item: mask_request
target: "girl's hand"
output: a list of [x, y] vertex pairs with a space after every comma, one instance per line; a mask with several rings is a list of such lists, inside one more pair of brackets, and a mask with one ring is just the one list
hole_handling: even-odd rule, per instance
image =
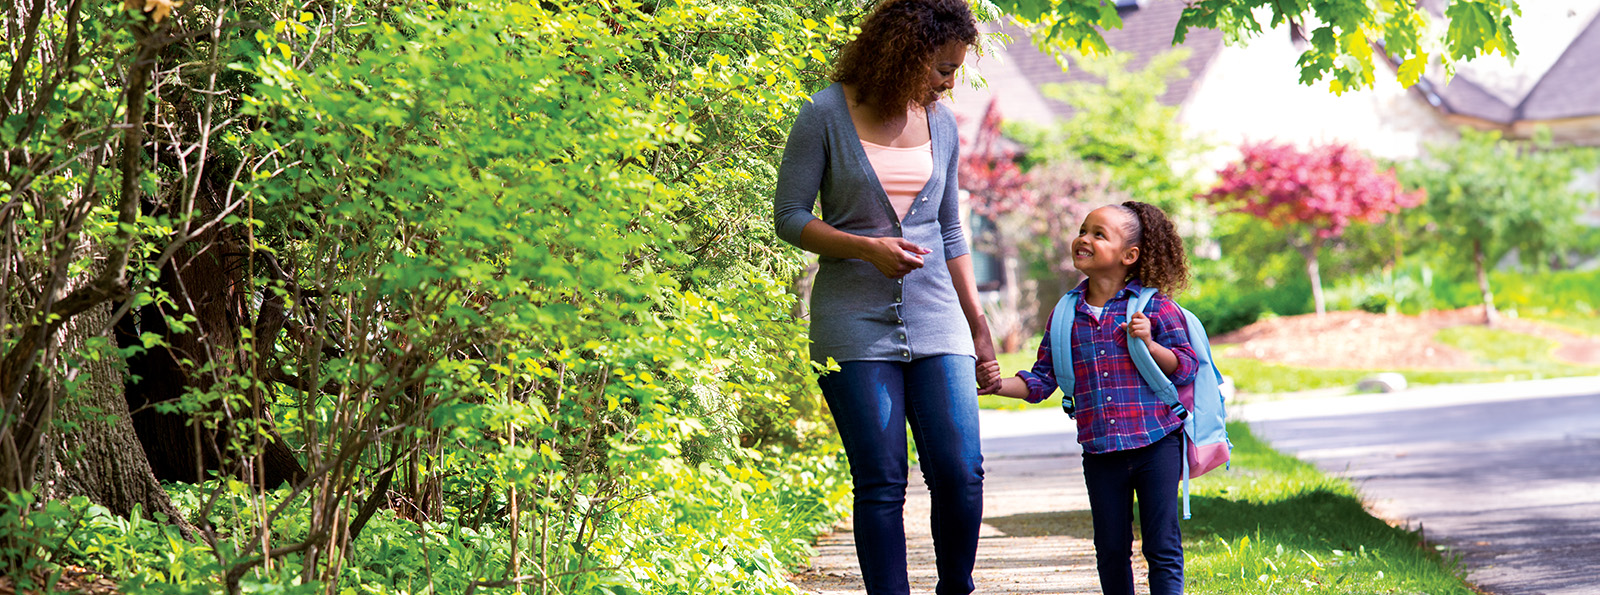
[[1141, 339], [1148, 343], [1153, 341], [1151, 330], [1151, 323], [1149, 318], [1141, 312], [1137, 312], [1122, 326], [1128, 337]]
[[867, 246], [860, 258], [870, 263], [887, 278], [898, 279], [923, 266], [922, 255], [932, 252], [900, 237], [883, 237], [881, 238], [868, 238]]
[[979, 388], [978, 394], [993, 394], [999, 390], [1002, 379], [1000, 365], [998, 361], [992, 359], [977, 362], [977, 377]]

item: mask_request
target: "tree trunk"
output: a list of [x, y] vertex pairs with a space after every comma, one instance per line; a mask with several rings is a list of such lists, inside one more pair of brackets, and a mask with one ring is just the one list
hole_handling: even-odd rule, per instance
[[104, 329], [111, 318], [112, 304], [104, 303], [66, 322], [62, 330], [62, 353], [67, 355], [65, 373], [55, 372], [50, 382], [60, 391], [64, 380], [72, 379], [75, 389], [60, 392], [58, 419], [71, 423], [58, 423], [46, 439], [50, 449], [40, 471], [39, 484], [44, 497], [59, 499], [80, 495], [120, 516], [129, 516], [136, 506], [142, 508], [145, 515], [159, 512], [190, 535], [193, 528], [185, 521], [155, 477], [130, 421], [123, 390], [123, 379], [111, 352], [92, 355], [86, 341]]
[[1488, 276], [1488, 271], [1485, 260], [1485, 255], [1481, 240], [1474, 240], [1474, 257], [1479, 287], [1484, 306], [1484, 322], [1487, 327], [1495, 327], [1498, 315], [1494, 305], [1493, 296]]
[[1312, 239], [1301, 250], [1306, 262], [1306, 268], [1310, 282], [1313, 296], [1315, 311], [1318, 316], [1326, 315], [1326, 307], [1320, 275], [1318, 258], [1322, 239], [1313, 235]]
[[[189, 389], [209, 390], [231, 374], [249, 374], [254, 368], [240, 361], [241, 329], [245, 327], [244, 297], [233, 281], [244, 267], [236, 256], [225, 256], [214, 236], [198, 247], [200, 253], [175, 259], [182, 264], [165, 270], [158, 284], [176, 298], [177, 312], [163, 312], [154, 304], [141, 309], [136, 327], [125, 323], [117, 339], [124, 345], [135, 343], [142, 332], [160, 335], [167, 343], [129, 359], [130, 370], [139, 380], [128, 385], [127, 401], [139, 439], [150, 456], [152, 471], [161, 479], [193, 483], [204, 481], [211, 470], [238, 477], [267, 490], [305, 477], [305, 472], [287, 443], [272, 429], [262, 445], [238, 443], [223, 423], [217, 431], [202, 426], [199, 417], [221, 414], [220, 403], [197, 416], [156, 411], [156, 404], [181, 398]], [[229, 412], [231, 419], [253, 418], [271, 422], [263, 403], [252, 403], [242, 409]], [[166, 317], [194, 317], [187, 332], [176, 332], [167, 325]], [[259, 457], [239, 457], [240, 447], [259, 448]]]

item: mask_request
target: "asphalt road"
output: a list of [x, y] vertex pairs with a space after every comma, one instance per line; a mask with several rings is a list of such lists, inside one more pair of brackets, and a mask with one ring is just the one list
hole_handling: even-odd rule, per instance
[[1240, 404], [1232, 413], [1251, 422], [1254, 431], [1274, 446], [1353, 480], [1380, 516], [1422, 528], [1426, 538], [1461, 555], [1472, 582], [1496, 595], [1561, 595], [1600, 594], [1600, 377], [1436, 388], [1389, 394]]

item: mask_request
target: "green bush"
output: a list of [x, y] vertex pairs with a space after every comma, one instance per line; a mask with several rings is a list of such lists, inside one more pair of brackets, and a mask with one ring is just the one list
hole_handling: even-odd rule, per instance
[[[1600, 269], [1585, 271], [1559, 271], [1532, 273], [1525, 273], [1510, 271], [1499, 271], [1491, 275], [1491, 283], [1497, 307], [1522, 313], [1540, 315], [1544, 314], [1593, 315], [1600, 309]], [[1473, 283], [1469, 287], [1475, 292], [1477, 284]], [[1471, 300], [1476, 303], [1482, 300]]]
[[1433, 269], [1425, 264], [1414, 264], [1400, 270], [1384, 269], [1367, 274], [1341, 279], [1327, 291], [1329, 310], [1360, 310], [1372, 313], [1394, 313], [1417, 314], [1434, 308], [1436, 301], [1433, 292], [1435, 276]]
[[[827, 54], [849, 30], [830, 4], [701, 0], [666, 3], [614, 2], [346, 3], [337, 10], [266, 3], [185, 6], [166, 23], [209, 35], [163, 35], [164, 83], [158, 112], [180, 114], [149, 127], [199, 145], [194, 156], [227, 155], [226, 172], [168, 166], [147, 173], [148, 197], [192, 197], [194, 187], [219, 188], [238, 204], [214, 220], [140, 220], [141, 234], [189, 234], [193, 226], [223, 231], [228, 241], [190, 244], [185, 254], [244, 253], [217, 294], [139, 296], [143, 303], [233, 299], [227, 320], [205, 322], [253, 340], [204, 345], [181, 364], [196, 372], [186, 394], [160, 407], [187, 411], [196, 427], [228, 426], [234, 439], [215, 441], [226, 468], [252, 454], [256, 436], [283, 434], [309, 476], [297, 489], [255, 490], [229, 478], [175, 489], [174, 501], [200, 531], [193, 542], [140, 514], [124, 519], [84, 506], [0, 527], [0, 565], [70, 537], [62, 555], [118, 579], [124, 592], [257, 592], [451, 593], [515, 587], [532, 593], [789, 593], [784, 571], [804, 556], [807, 542], [839, 514], [848, 494], [846, 472], [824, 421], [789, 283], [802, 261], [770, 231], [770, 196], [783, 136], [805, 96], [824, 83]], [[118, 5], [85, 12], [97, 31], [142, 18]], [[224, 113], [203, 132], [187, 136], [184, 117]], [[243, 79], [209, 91], [205, 74], [218, 70]], [[118, 80], [115, 63], [95, 63], [92, 80]], [[95, 228], [118, 227], [97, 209]], [[273, 418], [233, 416], [260, 407]]]
[[1214, 337], [1249, 325], [1263, 317], [1272, 315], [1289, 316], [1312, 312], [1310, 283], [1302, 277], [1293, 278], [1272, 288], [1249, 290], [1239, 290], [1237, 285], [1220, 282], [1203, 281], [1179, 298], [1183, 306], [1191, 311], [1205, 324], [1208, 334]]

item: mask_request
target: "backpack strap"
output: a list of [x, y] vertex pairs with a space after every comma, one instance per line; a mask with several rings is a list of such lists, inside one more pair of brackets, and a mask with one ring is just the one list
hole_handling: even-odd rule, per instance
[[[1185, 424], [1178, 430], [1184, 443], [1180, 448], [1182, 487], [1182, 519], [1191, 519], [1189, 464], [1187, 452], [1189, 437], [1188, 432], [1192, 424], [1187, 410], [1179, 401], [1176, 387], [1155, 361], [1147, 346], [1142, 340], [1136, 341], [1130, 335], [1127, 340], [1130, 355], [1146, 384]], [[1156, 288], [1145, 287], [1136, 298], [1129, 300], [1127, 317], [1130, 321], [1134, 314], [1144, 310], [1157, 291]]]
[[1062, 408], [1069, 417], [1075, 417], [1075, 405], [1074, 401], [1075, 381], [1072, 361], [1071, 332], [1075, 317], [1078, 294], [1074, 292], [1067, 292], [1058, 302], [1053, 311], [1050, 334], [1052, 365], [1055, 377], [1062, 394]]
[[[1189, 413], [1178, 398], [1177, 388], [1156, 363], [1146, 344], [1142, 341], [1136, 341], [1129, 335], [1127, 339], [1129, 354], [1144, 381], [1160, 399], [1181, 419], [1187, 419]], [[1142, 289], [1137, 297], [1128, 301], [1127, 319], [1131, 321], [1135, 313], [1143, 311], [1158, 290], [1154, 288], [1147, 287]]]

